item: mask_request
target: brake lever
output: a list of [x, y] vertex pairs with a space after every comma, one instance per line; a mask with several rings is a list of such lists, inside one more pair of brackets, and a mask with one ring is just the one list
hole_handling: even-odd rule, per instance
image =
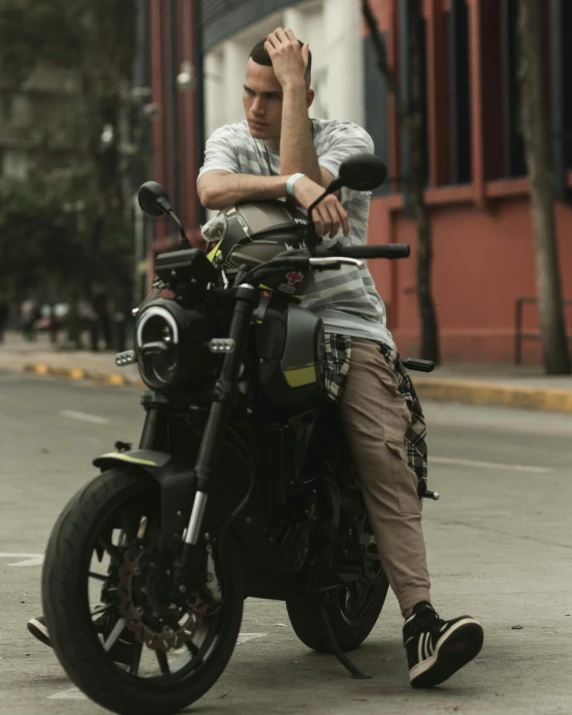
[[364, 265], [363, 261], [354, 258], [344, 257], [329, 256], [327, 257], [313, 257], [309, 259], [310, 266], [318, 269], [339, 269], [343, 265], [352, 265], [361, 269]]

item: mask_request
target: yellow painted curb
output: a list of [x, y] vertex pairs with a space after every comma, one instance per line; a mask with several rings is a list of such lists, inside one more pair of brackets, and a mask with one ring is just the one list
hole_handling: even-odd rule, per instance
[[30, 372], [40, 375], [44, 375], [48, 374], [50, 369], [47, 364], [39, 363], [34, 364], [29, 364], [24, 366], [24, 370]]
[[115, 386], [132, 386], [145, 387], [143, 381], [139, 379], [134, 380], [117, 373], [104, 373], [92, 372], [79, 368], [74, 368], [57, 366], [53, 366], [43, 363], [28, 363], [23, 366], [24, 372], [30, 372], [39, 375], [52, 375], [78, 381], [85, 380]]
[[[537, 388], [453, 379], [413, 377], [414, 385], [421, 399], [479, 405], [491, 405], [561, 412], [572, 413], [572, 390]], [[118, 373], [94, 373], [78, 368], [57, 368], [44, 363], [28, 363], [23, 366], [24, 371], [42, 375], [50, 374], [77, 380], [87, 380], [114, 386], [129, 386], [146, 387], [141, 379], [130, 379]]]
[[491, 405], [572, 413], [572, 391], [559, 389], [526, 387], [483, 382], [433, 378], [414, 378], [414, 384], [420, 398], [439, 401], [458, 402], [466, 404]]

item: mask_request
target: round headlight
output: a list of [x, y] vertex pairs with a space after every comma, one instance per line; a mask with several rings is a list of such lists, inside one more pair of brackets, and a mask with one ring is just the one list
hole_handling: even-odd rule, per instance
[[199, 326], [203, 324], [202, 316], [198, 312], [185, 310], [173, 301], [159, 298], [147, 305], [138, 317], [135, 328], [135, 347], [137, 354], [139, 371], [143, 380], [148, 387], [158, 390], [171, 388], [188, 379], [201, 354], [199, 343], [207, 341]]

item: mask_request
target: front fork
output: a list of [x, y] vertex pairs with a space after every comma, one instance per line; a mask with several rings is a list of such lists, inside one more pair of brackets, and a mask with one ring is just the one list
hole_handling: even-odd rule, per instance
[[216, 468], [223, 436], [236, 398], [239, 375], [253, 313], [259, 301], [259, 289], [245, 283], [238, 286], [236, 297], [236, 302], [230, 328], [229, 338], [234, 344], [234, 349], [226, 354], [220, 375], [215, 385], [213, 398], [200, 446], [195, 469], [197, 488], [184, 540], [182, 557], [179, 563], [179, 583], [183, 589], [192, 566], [195, 549], [200, 537], [208, 499], [209, 487], [212, 475]]

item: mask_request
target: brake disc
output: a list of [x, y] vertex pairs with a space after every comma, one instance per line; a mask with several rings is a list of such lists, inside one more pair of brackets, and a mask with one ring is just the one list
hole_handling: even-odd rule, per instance
[[169, 568], [156, 545], [146, 547], [140, 542], [136, 542], [125, 553], [123, 562], [119, 569], [119, 586], [118, 591], [120, 610], [128, 629], [133, 632], [137, 640], [154, 650], [165, 652], [181, 648], [192, 639], [202, 621], [203, 615], [200, 609], [186, 601], [184, 605], [158, 597], [160, 591], [164, 597], [168, 592], [170, 577]]

